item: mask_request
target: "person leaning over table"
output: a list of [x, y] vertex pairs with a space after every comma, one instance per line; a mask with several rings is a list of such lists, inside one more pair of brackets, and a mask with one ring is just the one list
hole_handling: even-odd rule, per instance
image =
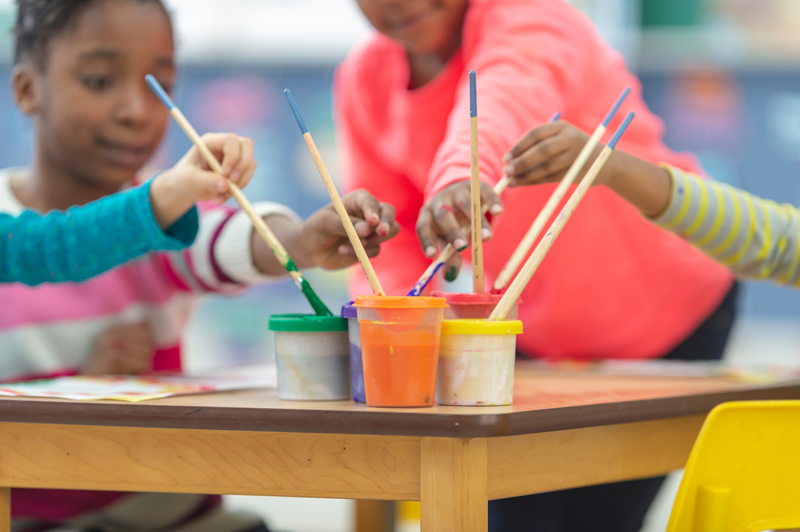
[[[353, 50], [336, 71], [334, 88], [335, 116], [342, 150], [343, 176], [348, 188], [367, 188], [381, 201], [392, 201], [402, 230], [396, 239], [386, 243], [373, 264], [388, 294], [406, 294], [439, 251], [440, 241], [464, 250], [469, 240], [463, 229], [469, 202], [470, 152], [468, 71], [476, 70], [482, 197], [494, 219], [484, 222], [486, 280], [493, 281], [552, 192], [554, 185], [514, 188], [498, 199], [490, 188], [502, 177], [506, 152], [532, 125], [544, 123], [555, 111], [585, 130], [593, 130], [626, 85], [634, 88], [611, 126], [612, 131], [630, 110], [638, 115], [618, 146], [649, 161], [666, 162], [689, 172], [702, 171], [693, 156], [671, 152], [662, 142], [663, 125], [643, 103], [639, 80], [627, 70], [623, 58], [603, 41], [589, 20], [563, 0], [356, 0], [376, 32]], [[683, 241], [643, 220], [638, 211], [607, 189], [592, 188], [522, 296], [519, 314], [526, 331], [518, 339], [519, 350], [527, 356], [553, 358], [720, 358], [734, 317], [737, 289], [732, 274]], [[663, 479], [657, 478], [490, 503], [491, 530], [606, 530], [636, 532]], [[444, 268], [444, 277], [454, 279], [462, 258], [457, 254]], [[363, 279], [353, 275], [349, 284], [352, 293], [370, 293]]]

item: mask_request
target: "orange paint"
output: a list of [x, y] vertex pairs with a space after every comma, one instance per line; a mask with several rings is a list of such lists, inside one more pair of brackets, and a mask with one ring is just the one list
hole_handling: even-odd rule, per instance
[[368, 406], [392, 407], [409, 407], [432, 406], [435, 401], [436, 382], [443, 312], [446, 302], [440, 298], [369, 296], [357, 296], [354, 306], [358, 309], [366, 399]]
[[434, 402], [440, 342], [440, 325], [401, 331], [395, 331], [384, 323], [360, 321], [366, 399], [369, 406], [432, 406]]

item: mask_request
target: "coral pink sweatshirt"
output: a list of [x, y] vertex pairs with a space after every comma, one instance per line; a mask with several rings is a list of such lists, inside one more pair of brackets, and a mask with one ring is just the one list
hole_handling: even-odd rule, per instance
[[[634, 89], [609, 129], [613, 131], [630, 110], [638, 114], [617, 147], [652, 162], [665, 162], [693, 172], [700, 170], [693, 156], [671, 152], [662, 142], [663, 124], [643, 103], [639, 80], [627, 70], [623, 58], [603, 41], [588, 19], [562, 0], [472, 0], [463, 26], [462, 45], [438, 76], [422, 87], [409, 91], [409, 65], [402, 45], [377, 33], [351, 53], [338, 69], [335, 81], [336, 119], [343, 150], [343, 175], [348, 188], [367, 188], [381, 200], [395, 205], [402, 230], [397, 238], [383, 245], [374, 266], [388, 294], [405, 294], [431, 261], [422, 254], [414, 228], [422, 203], [453, 182], [470, 178], [468, 70], [477, 71], [480, 169], [482, 180], [493, 185], [502, 177], [503, 156], [526, 131], [545, 122], [554, 111], [561, 111], [563, 119], [590, 133], [626, 85]], [[719, 303], [733, 281], [730, 273], [676, 236], [656, 227], [611, 191], [601, 187], [591, 189], [524, 292], [520, 315], [526, 331], [518, 340], [519, 349], [530, 355], [548, 357], [646, 358], [664, 355], [697, 328]], [[556, 186], [551, 184], [513, 189], [503, 194], [505, 212], [493, 221], [495, 236], [484, 248], [487, 283], [491, 284]], [[351, 290], [356, 293], [370, 293], [361, 271], [353, 272]]]

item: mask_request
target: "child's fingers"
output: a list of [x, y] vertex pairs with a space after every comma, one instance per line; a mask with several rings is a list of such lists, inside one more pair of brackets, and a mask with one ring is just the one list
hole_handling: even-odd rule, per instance
[[[240, 157], [232, 169], [229, 177], [241, 187], [244, 187], [249, 179], [255, 171], [256, 164], [254, 158], [254, 143], [250, 138], [244, 137], [238, 137]], [[243, 184], [238, 182], [246, 177], [246, 180]]]
[[438, 242], [434, 228], [435, 222], [430, 206], [426, 205], [421, 211], [418, 219], [416, 228], [418, 237], [424, 253], [429, 259], [435, 257], [439, 249]]
[[568, 150], [571, 146], [564, 137], [560, 135], [556, 135], [538, 143], [508, 163], [504, 170], [507, 175], [514, 177], [519, 177], [527, 172], [528, 170], [544, 164], [552, 158]]
[[377, 228], [376, 231], [379, 235], [385, 238], [391, 238], [396, 235], [399, 230], [399, 225], [395, 220], [396, 213], [394, 208], [392, 205], [385, 203], [380, 203], [380, 223]]
[[503, 212], [504, 208], [499, 197], [495, 192], [493, 188], [482, 182], [481, 183], [480, 191], [482, 204], [487, 206], [488, 212], [494, 215], [498, 215]]
[[573, 163], [575, 158], [574, 154], [570, 151], [565, 151], [552, 158], [545, 160], [540, 164], [527, 170], [523, 173], [515, 177], [513, 186], [535, 185], [540, 183], [556, 181], [564, 177], [567, 171]]
[[222, 172], [226, 177], [230, 175], [232, 170], [240, 160], [242, 147], [240, 143], [237, 135], [229, 133], [207, 133], [201, 137], [205, 143], [217, 159], [221, 162]]
[[505, 161], [509, 162], [518, 157], [533, 146], [538, 143], [561, 132], [564, 127], [564, 123], [560, 121], [548, 123], [531, 130], [523, 136], [517, 144], [511, 148], [504, 158]]
[[433, 206], [434, 207], [433, 214], [434, 220], [439, 229], [440, 234], [444, 235], [449, 243], [458, 251], [462, 250], [468, 246], [468, 241], [463, 232], [451, 205], [435, 202]]
[[345, 209], [350, 215], [365, 221], [371, 226], [378, 226], [381, 222], [381, 204], [367, 191], [362, 189], [350, 193], [344, 196], [342, 200]]
[[195, 201], [201, 201], [214, 200], [226, 196], [229, 192], [229, 188], [224, 177], [213, 171], [196, 169], [192, 171], [186, 184], [186, 188], [193, 197]]
[[454, 281], [457, 277], [459, 273], [462, 262], [462, 257], [460, 253], [454, 253], [445, 263], [442, 270], [445, 279], [449, 282]]
[[462, 182], [466, 186], [452, 187], [452, 197], [451, 201], [458, 207], [458, 213], [469, 221], [471, 214], [471, 191], [469, 182]]

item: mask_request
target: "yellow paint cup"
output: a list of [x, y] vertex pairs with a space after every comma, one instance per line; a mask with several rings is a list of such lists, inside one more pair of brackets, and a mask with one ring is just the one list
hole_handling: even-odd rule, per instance
[[457, 320], [445, 320], [442, 325], [442, 331], [437, 384], [436, 400], [439, 405], [510, 405], [513, 401], [513, 386], [516, 349], [516, 336], [523, 331], [522, 321], [496, 321], [459, 319]]

